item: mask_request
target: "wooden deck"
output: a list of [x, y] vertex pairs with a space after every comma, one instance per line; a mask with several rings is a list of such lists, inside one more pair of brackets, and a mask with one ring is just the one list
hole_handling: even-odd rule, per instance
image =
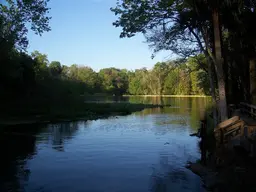
[[232, 107], [230, 111], [231, 118], [225, 121], [220, 123], [215, 129], [214, 132], [217, 146], [223, 146], [229, 148], [231, 148], [235, 146], [240, 146], [247, 150], [250, 154], [251, 156], [255, 156], [256, 152], [256, 106], [245, 103], [240, 103], [240, 105], [236, 108]]

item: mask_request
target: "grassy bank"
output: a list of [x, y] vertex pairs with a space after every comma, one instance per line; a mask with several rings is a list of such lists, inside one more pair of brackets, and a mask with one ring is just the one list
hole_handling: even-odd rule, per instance
[[62, 100], [62, 102], [58, 101], [48, 101], [42, 100], [32, 101], [34, 100], [26, 101], [22, 100], [22, 102], [17, 102], [5, 103], [5, 109], [1, 111], [0, 125], [4, 126], [9, 125], [22, 124], [54, 122], [64, 121], [81, 120], [92, 120], [100, 118], [105, 118], [110, 116], [131, 114], [133, 112], [140, 111], [146, 108], [162, 107], [161, 105], [145, 104], [123, 103], [86, 103], [81, 100]]
[[125, 97], [134, 97], [132, 96], [141, 97], [210, 97], [212, 96], [202, 95], [122, 95]]

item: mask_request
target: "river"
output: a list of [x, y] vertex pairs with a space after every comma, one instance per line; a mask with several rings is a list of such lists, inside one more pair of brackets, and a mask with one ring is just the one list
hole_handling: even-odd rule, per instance
[[1, 148], [2, 154], [0, 179], [0, 192], [8, 191], [48, 192], [145, 192], [190, 191], [194, 192], [203, 191], [202, 184], [200, 178], [184, 167], [187, 161], [195, 161], [200, 159], [200, 151], [197, 138], [188, 136], [199, 128], [199, 121], [203, 116], [210, 100], [206, 98], [128, 98], [128, 102], [161, 103], [169, 104], [173, 106], [164, 108], [149, 109], [126, 116], [120, 116], [84, 122], [80, 121], [76, 122], [41, 125], [33, 125], [19, 126], [12, 128], [12, 134], [5, 134], [1, 139]]

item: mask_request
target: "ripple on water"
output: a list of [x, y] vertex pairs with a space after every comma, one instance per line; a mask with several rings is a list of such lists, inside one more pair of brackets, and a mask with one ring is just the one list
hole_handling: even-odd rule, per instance
[[138, 113], [123, 117], [113, 118], [84, 122], [78, 122], [49, 125], [40, 129], [35, 138], [31, 143], [34, 147], [26, 151], [26, 143], [25, 138], [20, 138], [15, 150], [11, 149], [13, 154], [8, 156], [9, 160], [5, 172], [9, 173], [3, 186], [12, 183], [12, 192], [17, 189], [30, 192], [39, 191], [45, 192], [56, 191], [70, 192], [77, 191], [103, 192], [101, 191], [135, 192], [152, 191], [156, 192], [173, 191], [201, 191], [201, 186], [200, 179], [183, 167], [189, 159], [191, 161], [198, 159], [200, 155], [196, 138], [189, 137], [189, 133], [193, 131], [190, 124], [192, 118], [189, 114], [183, 115], [168, 113], [155, 112], [148, 115], [142, 115]]

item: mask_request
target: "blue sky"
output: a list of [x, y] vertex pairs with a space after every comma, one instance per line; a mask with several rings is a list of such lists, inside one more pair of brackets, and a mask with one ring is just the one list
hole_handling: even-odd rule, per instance
[[158, 61], [164, 61], [170, 58], [170, 52], [164, 52], [158, 53], [156, 57], [152, 60], [151, 57], [152, 51], [148, 47], [142, 34], [136, 35], [134, 38], [120, 39], [119, 36], [121, 28], [116, 28], [111, 24], [117, 17], [110, 11], [110, 7], [115, 6], [116, 0], [52, 0], [49, 2], [50, 12], [50, 16], [52, 16], [50, 23], [52, 29], [49, 33], [45, 33], [40, 37], [29, 32], [29, 38], [30, 42], [28, 50], [30, 52], [34, 50], [37, 50], [48, 55], [48, 59], [51, 61], [55, 60], [60, 62], [65, 65], [69, 65], [74, 64], [90, 66], [97, 71], [102, 68], [112, 67], [134, 69], [145, 67], [150, 68]]

